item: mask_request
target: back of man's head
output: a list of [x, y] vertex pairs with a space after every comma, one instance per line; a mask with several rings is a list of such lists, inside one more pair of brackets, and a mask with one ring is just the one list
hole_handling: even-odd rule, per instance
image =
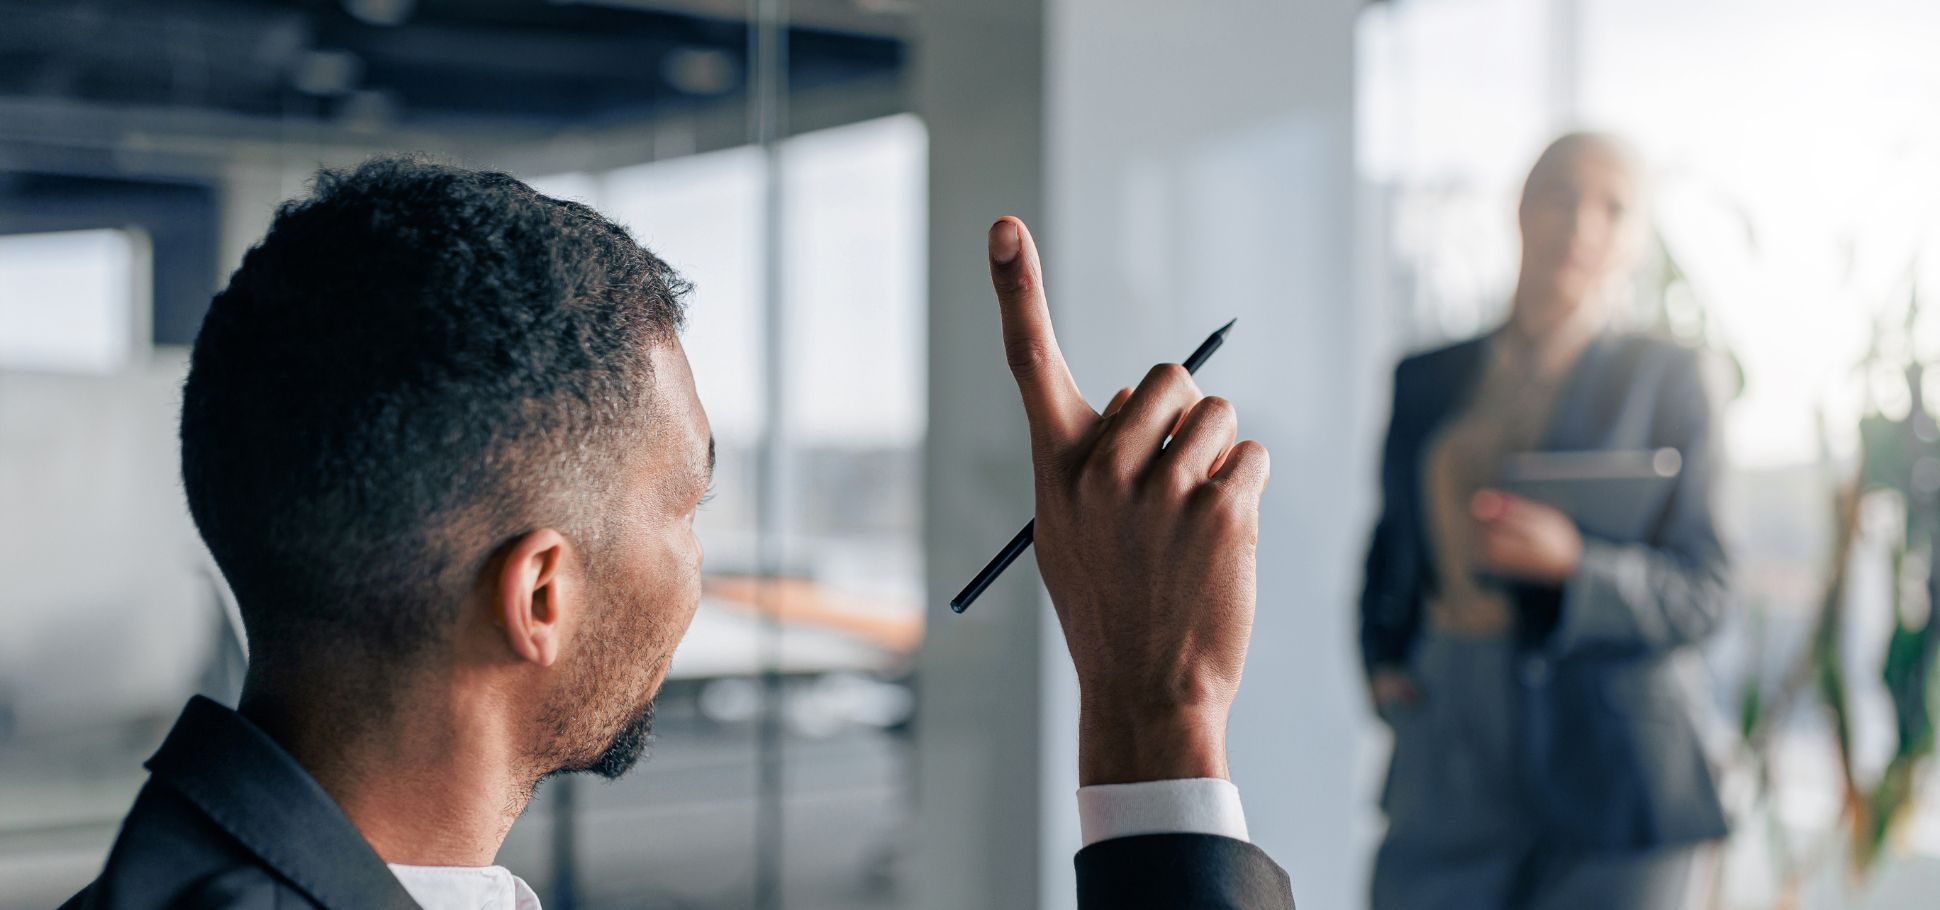
[[578, 538], [589, 563], [599, 560], [602, 491], [614, 485], [625, 454], [649, 440], [650, 348], [678, 331], [684, 285], [668, 266], [634, 242], [626, 231], [583, 205], [547, 198], [512, 177], [393, 157], [318, 176], [312, 196], [281, 206], [270, 231], [214, 300], [195, 345], [180, 422], [183, 478], [191, 513], [237, 598], [257, 667], [312, 663], [307, 656], [408, 662], [443, 637], [483, 563], [500, 543], [536, 527], [554, 527]]

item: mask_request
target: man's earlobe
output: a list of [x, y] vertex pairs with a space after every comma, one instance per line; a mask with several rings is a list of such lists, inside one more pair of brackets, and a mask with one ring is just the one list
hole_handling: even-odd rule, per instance
[[503, 630], [508, 647], [522, 659], [546, 667], [554, 665], [560, 650], [564, 622], [575, 594], [566, 570], [573, 555], [571, 542], [563, 535], [549, 528], [527, 533], [510, 544], [498, 569], [491, 602], [495, 621]]

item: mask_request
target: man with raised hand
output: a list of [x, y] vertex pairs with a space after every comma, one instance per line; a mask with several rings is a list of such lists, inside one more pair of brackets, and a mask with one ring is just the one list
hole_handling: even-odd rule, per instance
[[[537, 909], [532, 889], [493, 859], [541, 779], [570, 771], [619, 776], [644, 754], [656, 691], [699, 603], [702, 550], [692, 523], [713, 471], [713, 440], [678, 336], [685, 287], [668, 266], [591, 208], [542, 196], [514, 178], [403, 159], [378, 159], [352, 172], [322, 174], [311, 197], [286, 204], [208, 312], [193, 353], [181, 424], [184, 489], [199, 530], [235, 592], [252, 653], [239, 709], [193, 698], [158, 753], [100, 876], [68, 908], [260, 907]], [[1180, 367], [1160, 367], [1100, 416], [1081, 399], [1052, 336], [1036, 251], [1021, 223], [1005, 218], [991, 232], [991, 259], [1010, 359], [1029, 415], [1037, 481], [1039, 558], [1082, 683], [1080, 804], [1087, 844], [1077, 857], [1082, 907], [1291, 907], [1285, 874], [1250, 843], [1225, 767], [1224, 726], [1243, 662], [1254, 603], [1254, 545], [1267, 459], [1258, 444], [1237, 443], [1231, 406], [1201, 396]]]

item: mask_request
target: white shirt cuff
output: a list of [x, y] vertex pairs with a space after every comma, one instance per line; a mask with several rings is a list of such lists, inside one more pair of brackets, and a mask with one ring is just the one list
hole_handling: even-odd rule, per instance
[[1193, 778], [1079, 787], [1077, 795], [1083, 845], [1088, 846], [1104, 840], [1145, 834], [1178, 833], [1217, 835], [1250, 842], [1238, 790], [1230, 781], [1213, 778]]

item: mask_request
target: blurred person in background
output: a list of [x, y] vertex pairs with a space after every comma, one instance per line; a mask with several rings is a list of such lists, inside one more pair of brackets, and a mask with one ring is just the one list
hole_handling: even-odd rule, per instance
[[[1644, 240], [1643, 172], [1632, 150], [1611, 136], [1578, 132], [1545, 149], [1526, 180], [1519, 211], [1523, 259], [1508, 322], [1482, 337], [1405, 359], [1398, 367], [1381, 471], [1382, 507], [1370, 547], [1360, 608], [1363, 658], [1376, 711], [1393, 729], [1395, 744], [1381, 802], [1390, 824], [1375, 861], [1371, 897], [1374, 910], [1433, 908], [1662, 908], [1682, 905], [1701, 846], [1726, 835], [1725, 819], [1694, 717], [1689, 675], [1698, 644], [1718, 626], [1728, 604], [1726, 561], [1710, 505], [1717, 460], [1699, 354], [1668, 342], [1612, 330], [1613, 283], [1635, 265]], [[1668, 448], [1681, 454], [1681, 466], [1659, 518], [1638, 539], [1599, 539], [1559, 509], [1497, 489], [1507, 456], [1530, 451], [1633, 452]]]

